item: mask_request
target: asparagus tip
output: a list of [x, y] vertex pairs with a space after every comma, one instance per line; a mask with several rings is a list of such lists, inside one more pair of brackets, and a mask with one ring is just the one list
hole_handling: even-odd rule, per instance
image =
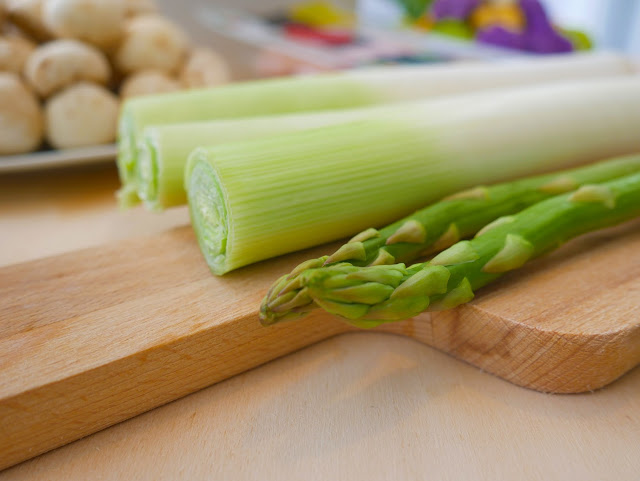
[[430, 311], [437, 311], [451, 309], [465, 303], [469, 302], [475, 297], [469, 281], [466, 276], [457, 286], [446, 294], [444, 298], [433, 303], [429, 308]]
[[363, 284], [336, 289], [331, 289], [324, 293], [323, 298], [338, 302], [364, 304], [370, 305], [382, 302], [389, 298], [394, 289], [393, 287], [375, 282], [367, 282]]
[[534, 248], [532, 244], [523, 237], [519, 235], [511, 234], [507, 234], [503, 248], [485, 264], [482, 270], [487, 273], [501, 273], [521, 267], [530, 259], [534, 252]]
[[551, 194], [560, 194], [572, 191], [578, 188], [579, 184], [572, 177], [568, 175], [561, 175], [556, 177], [547, 183], [542, 185], [538, 189], [543, 192]]
[[484, 186], [478, 186], [473, 188], [459, 192], [455, 194], [448, 196], [443, 199], [444, 201], [459, 200], [467, 200], [465, 199], [474, 200], [488, 200], [490, 196], [488, 188]]
[[293, 269], [287, 277], [290, 279], [297, 276], [302, 272], [308, 269], [320, 267], [323, 265], [328, 258], [328, 256], [324, 256], [316, 259], [310, 259], [301, 263]]
[[569, 200], [575, 202], [599, 202], [605, 205], [608, 209], [614, 209], [616, 201], [614, 193], [607, 187], [600, 185], [586, 185], [581, 187], [569, 196]]
[[491, 222], [482, 228], [476, 233], [475, 237], [482, 235], [491, 230], [497, 227], [514, 221], [516, 217], [512, 216], [502, 216], [495, 220], [496, 221]]
[[460, 241], [439, 254], [429, 262], [433, 265], [453, 265], [472, 262], [478, 259], [479, 257], [469, 241]]
[[386, 244], [389, 245], [403, 242], [404, 243], [415, 243], [417, 244], [424, 243], [426, 236], [426, 231], [424, 226], [418, 221], [412, 219], [405, 222], [401, 227], [397, 229], [395, 233], [388, 237]]
[[348, 241], [350, 243], [359, 242], [363, 242], [372, 238], [378, 237], [381, 235], [380, 234], [377, 229], [373, 228], [369, 228], [369, 229], [359, 233]]
[[440, 294], [446, 292], [450, 274], [449, 270], [443, 266], [436, 266], [430, 265], [416, 273], [394, 290], [389, 299], [395, 299], [424, 296], [431, 296], [435, 294]]
[[370, 263], [369, 266], [390, 265], [395, 263], [395, 257], [386, 250], [380, 247], [378, 255], [375, 260]]
[[426, 256], [438, 252], [442, 251], [450, 247], [456, 243], [460, 240], [460, 234], [457, 226], [455, 223], [451, 223], [445, 232], [430, 246], [419, 254], [422, 256]]
[[333, 254], [327, 258], [322, 265], [326, 265], [349, 260], [366, 260], [366, 251], [362, 242], [352, 242], [343, 245]]

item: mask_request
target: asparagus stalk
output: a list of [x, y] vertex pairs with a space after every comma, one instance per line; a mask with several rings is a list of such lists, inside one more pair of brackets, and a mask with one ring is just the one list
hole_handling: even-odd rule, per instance
[[[476, 233], [496, 219], [516, 213], [529, 206], [558, 194], [574, 190], [585, 184], [604, 182], [640, 171], [640, 155], [632, 155], [574, 169], [494, 185], [478, 187], [450, 196], [380, 230], [370, 228], [357, 235], [331, 255], [308, 261], [298, 266], [286, 278], [288, 284], [295, 285], [306, 269], [346, 262], [355, 266], [370, 266], [412, 262], [421, 257], [438, 252]], [[277, 312], [268, 312], [275, 319], [279, 318]]]
[[[124, 103], [119, 124], [119, 149], [117, 163], [122, 185], [119, 195], [121, 206], [126, 207], [139, 203], [137, 180], [138, 162], [143, 143], [141, 137], [145, 127], [193, 122], [253, 117], [300, 112], [324, 111], [350, 108], [423, 98], [430, 98], [486, 89], [576, 79], [624, 76], [633, 72], [633, 65], [623, 56], [607, 53], [586, 53], [569, 56], [548, 56], [544, 58], [486, 63], [461, 63], [432, 66], [404, 66], [361, 69], [352, 71], [294, 78], [262, 80], [206, 89], [134, 98]], [[171, 149], [166, 157], [171, 167], [161, 171], [160, 177], [180, 191], [186, 155], [171, 156]], [[182, 132], [181, 145], [190, 144], [187, 152], [202, 144], [201, 136]], [[184, 197], [169, 196], [172, 202], [184, 201]], [[211, 143], [204, 143], [210, 145], [216, 142], [214, 133]], [[271, 134], [268, 128], [264, 135]]]
[[502, 217], [487, 226], [475, 239], [458, 242], [429, 261], [408, 267], [402, 264], [361, 267], [344, 264], [321, 268], [305, 269], [293, 290], [287, 282], [274, 287], [260, 309], [263, 324], [268, 325], [287, 318], [298, 317], [317, 305], [359, 327], [373, 327], [381, 323], [403, 320], [414, 316], [423, 311], [450, 309], [473, 299], [475, 291], [508, 272], [584, 233], [618, 224], [640, 215], [640, 172], [606, 182], [585, 185], [570, 193], [556, 196], [533, 205], [512, 216]]

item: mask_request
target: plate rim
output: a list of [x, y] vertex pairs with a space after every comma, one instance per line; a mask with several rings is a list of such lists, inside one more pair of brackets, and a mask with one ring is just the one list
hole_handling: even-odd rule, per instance
[[0, 174], [35, 170], [49, 168], [92, 164], [104, 162], [108, 160], [114, 160], [117, 154], [117, 144], [105, 144], [71, 149], [32, 152], [24, 154], [0, 156]]

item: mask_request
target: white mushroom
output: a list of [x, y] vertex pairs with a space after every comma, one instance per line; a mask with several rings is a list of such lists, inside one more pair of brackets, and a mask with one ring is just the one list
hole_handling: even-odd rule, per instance
[[124, 0], [46, 0], [43, 9], [43, 20], [48, 29], [60, 37], [78, 39], [92, 44], [102, 49], [106, 49], [115, 45], [120, 39], [123, 33], [125, 17], [125, 7]]
[[85, 80], [101, 84], [106, 84], [110, 77], [110, 67], [106, 58], [100, 51], [93, 47], [74, 40], [57, 40], [42, 45], [36, 49], [28, 59], [24, 71], [25, 76], [30, 85], [42, 96], [46, 97], [66, 86], [81, 80]]
[[154, 13], [157, 12], [157, 7], [154, 0], [124, 0], [125, 4], [125, 15], [128, 17], [132, 17], [144, 14]]
[[27, 59], [36, 47], [32, 42], [20, 36], [12, 35], [13, 36], [0, 37], [0, 71], [12, 72], [17, 74], [21, 74]]
[[4, 0], [9, 20], [28, 35], [38, 41], [46, 41], [53, 37], [51, 33], [44, 24], [42, 17], [42, 9], [44, 0]]
[[207, 48], [198, 48], [193, 50], [183, 67], [180, 76], [181, 83], [188, 88], [194, 88], [216, 86], [230, 82], [230, 73], [229, 68], [224, 58], [214, 51]]
[[145, 70], [133, 74], [124, 80], [120, 90], [120, 94], [122, 98], [126, 98], [145, 95], [172, 92], [180, 89], [180, 84], [164, 72], [153, 70]]
[[171, 73], [178, 71], [187, 53], [188, 41], [184, 33], [176, 26], [166, 19], [153, 15], [146, 15], [129, 19], [126, 25], [124, 38], [115, 55], [115, 65], [123, 74], [148, 69], [155, 69]]
[[104, 88], [93, 84], [83, 82], [70, 86], [47, 101], [45, 108], [46, 124], [46, 138], [53, 147], [60, 149], [108, 143], [113, 142], [116, 137], [116, 128], [119, 109], [119, 103], [116, 96]]
[[41, 144], [43, 133], [43, 115], [39, 104], [35, 95], [24, 86], [17, 75], [10, 73], [0, 73], [0, 155], [23, 153], [34, 150]]

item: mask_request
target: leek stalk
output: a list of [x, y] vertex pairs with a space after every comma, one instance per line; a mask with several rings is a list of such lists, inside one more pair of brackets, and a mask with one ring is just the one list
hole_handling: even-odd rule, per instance
[[370, 108], [359, 109], [256, 117], [241, 119], [153, 126], [144, 129], [138, 148], [135, 182], [138, 196], [150, 210], [162, 210], [169, 207], [185, 204], [187, 200], [184, 184], [184, 171], [189, 154], [197, 147], [202, 145], [211, 146], [222, 143], [247, 140], [328, 125], [343, 123], [366, 116]]
[[[158, 200], [153, 199], [153, 183], [140, 188], [150, 207], [159, 208], [184, 202], [184, 193], [181, 188], [183, 167], [187, 156], [192, 149], [203, 144], [206, 128], [192, 127], [193, 133], [183, 131], [167, 137], [183, 136], [179, 144], [163, 140], [163, 130], [141, 140], [143, 130], [148, 126], [167, 125], [190, 122], [351, 108], [414, 99], [443, 96], [477, 90], [562, 80], [627, 75], [634, 69], [625, 58], [613, 54], [599, 53], [555, 56], [538, 59], [516, 60], [493, 63], [459, 63], [446, 65], [382, 67], [305, 77], [248, 82], [222, 87], [130, 99], [124, 104], [119, 124], [119, 150], [117, 162], [122, 185], [119, 195], [121, 206], [126, 207], [139, 203], [138, 179], [158, 175]], [[138, 172], [139, 155], [149, 145], [157, 160], [156, 167]], [[237, 123], [238, 130], [226, 129], [228, 140], [236, 140], [244, 131], [243, 123]], [[217, 143], [219, 124], [212, 124], [207, 145]], [[275, 128], [264, 128], [264, 136], [281, 131]], [[248, 129], [250, 138], [257, 136], [260, 131]], [[318, 126], [309, 119], [300, 126]]]
[[640, 136], [636, 133], [640, 120], [640, 82], [633, 78], [615, 78], [514, 89], [496, 93], [488, 92], [420, 102], [385, 111], [379, 116], [272, 137], [196, 149], [188, 160], [186, 180], [192, 222], [201, 248], [212, 271], [217, 275], [261, 260], [347, 236], [369, 227], [384, 225], [446, 195], [481, 183], [491, 183], [568, 167], [614, 156], [640, 152]]

